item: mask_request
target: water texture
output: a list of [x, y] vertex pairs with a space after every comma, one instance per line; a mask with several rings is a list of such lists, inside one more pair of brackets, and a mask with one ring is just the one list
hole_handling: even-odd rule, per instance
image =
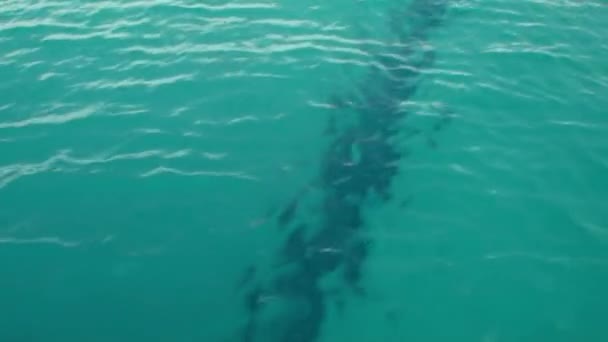
[[151, 341], [286, 342], [371, 341], [608, 341], [608, 153], [608, 5], [603, 1], [408, 0], [307, 2], [237, 1], [59, 1], [4, 0], [0, 8], [0, 300], [0, 341]]

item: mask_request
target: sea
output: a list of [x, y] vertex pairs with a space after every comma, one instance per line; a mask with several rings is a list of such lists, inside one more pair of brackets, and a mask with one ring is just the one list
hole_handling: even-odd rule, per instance
[[604, 0], [146, 0], [0, 0], [0, 342], [608, 342], [608, 2]]

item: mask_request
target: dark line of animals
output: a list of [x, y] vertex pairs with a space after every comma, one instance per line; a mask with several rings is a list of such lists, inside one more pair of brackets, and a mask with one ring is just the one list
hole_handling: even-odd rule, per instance
[[[400, 134], [411, 136], [420, 135], [422, 131], [414, 129], [404, 133], [399, 126], [408, 114], [399, 104], [413, 96], [416, 91], [421, 70], [431, 68], [435, 58], [434, 51], [423, 48], [431, 29], [440, 24], [447, 8], [447, 0], [412, 0], [406, 10], [392, 11], [390, 25], [398, 43], [390, 46], [390, 53], [376, 56], [379, 64], [353, 93], [347, 96], [331, 96], [330, 100], [337, 110], [356, 112], [356, 121], [339, 132], [336, 116], [330, 117], [327, 132], [334, 136], [324, 155], [317, 185], [323, 192], [318, 222], [297, 222], [300, 197], [307, 193], [301, 191], [277, 216], [277, 224], [287, 234], [278, 256], [273, 275], [265, 281], [259, 275], [255, 266], [248, 267], [237, 287], [244, 292], [244, 306], [248, 316], [247, 322], [240, 333], [239, 340], [243, 342], [312, 342], [318, 340], [327, 310], [326, 305], [333, 292], [322, 288], [321, 281], [328, 275], [338, 273], [348, 289], [358, 295], [365, 295], [365, 290], [361, 283], [364, 263], [370, 252], [371, 242], [364, 232], [364, 217], [362, 211], [365, 200], [374, 193], [384, 201], [391, 200], [390, 187], [404, 153], [391, 141]], [[433, 127], [433, 131], [440, 131], [450, 117], [444, 112], [442, 118]], [[430, 140], [431, 148], [436, 144]], [[407, 204], [409, 198], [401, 203]]]

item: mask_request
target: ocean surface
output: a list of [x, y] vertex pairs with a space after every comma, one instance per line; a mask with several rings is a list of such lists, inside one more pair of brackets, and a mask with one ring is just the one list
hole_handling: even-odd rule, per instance
[[608, 342], [608, 2], [601, 0], [380, 0], [376, 1], [170, 0], [131, 1], [1, 0], [0, 5], [0, 342], [193, 342], [436, 342], [540, 342]]

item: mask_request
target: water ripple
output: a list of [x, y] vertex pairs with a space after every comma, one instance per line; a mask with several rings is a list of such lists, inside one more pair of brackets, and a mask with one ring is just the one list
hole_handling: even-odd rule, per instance
[[47, 245], [56, 245], [62, 247], [68, 248], [72, 248], [80, 246], [82, 242], [76, 241], [70, 241], [64, 240], [58, 237], [44, 237], [24, 239], [9, 237], [4, 238], [0, 237], [0, 244], [30, 245], [42, 244]]
[[144, 178], [168, 173], [183, 176], [199, 176], [222, 177], [233, 178], [254, 181], [260, 180], [256, 177], [243, 172], [216, 171], [208, 171], [204, 170], [196, 171], [187, 171], [171, 168], [161, 166], [148, 171], [141, 174], [140, 177]]
[[[73, 172], [79, 170], [62, 167], [62, 164], [70, 165], [85, 166], [97, 165], [126, 160], [142, 160], [151, 158], [170, 159], [177, 159], [189, 156], [193, 152], [189, 149], [183, 149], [175, 151], [155, 150], [148, 150], [137, 152], [109, 155], [106, 153], [102, 153], [89, 157], [77, 157], [71, 156], [69, 150], [63, 150], [44, 161], [37, 163], [17, 163], [4, 166], [0, 166], [0, 189], [17, 180], [22, 177], [35, 175], [50, 171], [57, 172]], [[241, 173], [227, 172], [225, 176], [235, 176], [240, 175], [241, 178], [255, 180], [255, 177]], [[225, 154], [210, 154], [204, 156], [209, 160], [224, 158]], [[222, 172], [210, 172], [209, 175], [220, 175]], [[199, 174], [204, 176], [204, 173]]]
[[99, 80], [72, 85], [73, 88], [88, 89], [88, 90], [95, 89], [99, 90], [104, 89], [117, 89], [141, 86], [149, 88], [154, 88], [165, 85], [172, 84], [182, 81], [189, 81], [193, 80], [197, 73], [189, 73], [185, 74], [181, 74], [155, 79], [143, 79], [129, 78], [122, 80]]
[[608, 258], [587, 257], [583, 256], [555, 255], [544, 255], [536, 253], [520, 251], [514, 251], [512, 252], [496, 252], [484, 255], [484, 259], [489, 260], [514, 259], [527, 259], [535, 261], [538, 261], [549, 264], [557, 264], [568, 267], [585, 265], [600, 266], [604, 267], [608, 266]]
[[31, 28], [37, 28], [46, 27], [50, 29], [55, 28], [67, 28], [84, 29], [87, 27], [85, 22], [61, 22], [56, 20], [52, 18], [46, 18], [44, 19], [20, 20], [16, 20], [3, 23], [0, 23], [0, 32], [5, 31], [9, 31], [18, 29]]
[[270, 44], [266, 46], [256, 46], [255, 40], [241, 42], [230, 42], [211, 44], [188, 44], [184, 43], [175, 45], [161, 46], [163, 47], [138, 45], [120, 49], [118, 52], [124, 54], [136, 52], [151, 55], [161, 55], [166, 54], [171, 55], [194, 54], [201, 53], [220, 52], [224, 53], [229, 52], [235, 52], [256, 54], [269, 55], [275, 53], [280, 53], [291, 52], [301, 50], [316, 50], [326, 52], [339, 52], [362, 56], [372, 56], [364, 50], [354, 48], [315, 44], [309, 41], [297, 43]]
[[115, 33], [111, 30], [107, 30], [105, 31], [100, 31], [89, 33], [55, 33], [44, 36], [40, 41], [51, 41], [55, 40], [72, 41], [88, 40], [89, 39], [99, 37], [106, 39], [124, 39], [132, 37], [132, 35], [127, 33]]
[[92, 115], [100, 109], [101, 105], [92, 105], [64, 114], [53, 114], [35, 117], [19, 121], [11, 122], [0, 122], [0, 129], [5, 128], [18, 128], [33, 125], [52, 125], [61, 124], [76, 120], [84, 119]]

